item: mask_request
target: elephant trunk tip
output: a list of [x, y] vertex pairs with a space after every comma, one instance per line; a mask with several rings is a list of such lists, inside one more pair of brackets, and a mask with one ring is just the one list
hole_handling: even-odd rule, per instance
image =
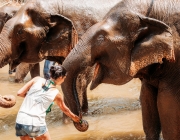
[[4, 96], [0, 96], [0, 107], [6, 108], [10, 108], [14, 106], [16, 103], [16, 99], [14, 95], [6, 95]]

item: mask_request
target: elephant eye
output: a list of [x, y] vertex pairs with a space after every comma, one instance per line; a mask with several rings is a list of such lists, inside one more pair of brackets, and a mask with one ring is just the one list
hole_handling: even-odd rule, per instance
[[19, 29], [17, 32], [17, 34], [22, 34], [23, 33], [23, 29]]
[[102, 34], [97, 37], [98, 44], [101, 44], [104, 40], [104, 34], [103, 36]]

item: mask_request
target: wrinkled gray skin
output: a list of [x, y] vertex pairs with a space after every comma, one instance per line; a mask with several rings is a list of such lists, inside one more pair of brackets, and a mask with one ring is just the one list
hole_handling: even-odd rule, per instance
[[[13, 61], [11, 68], [15, 68], [18, 64], [22, 62], [31, 63], [36, 63], [46, 59], [57, 62], [61, 64], [65, 58], [77, 42], [77, 41], [81, 36], [88, 28], [102, 19], [106, 12], [116, 4], [120, 0], [102, 0], [98, 1], [94, 0], [89, 1], [83, 0], [52, 0], [54, 1], [46, 0], [33, 0], [27, 2], [16, 14], [14, 17], [7, 21], [0, 35], [0, 42], [5, 42], [7, 43], [0, 44], [0, 48], [2, 48], [4, 56], [0, 61], [0, 67], [4, 66], [11, 61]], [[79, 96], [84, 97], [83, 101], [80, 99], [81, 106], [84, 111], [87, 111], [88, 105], [87, 106], [86, 90], [87, 86], [90, 81], [92, 76], [81, 73], [78, 77], [77, 84], [79, 90], [81, 90]], [[65, 96], [65, 101], [68, 106], [74, 108], [78, 107], [71, 102], [67, 103], [67, 99], [74, 95], [66, 96], [66, 92], [69, 92], [66, 88], [64, 92]], [[88, 71], [93, 69], [91, 68], [85, 70]], [[88, 77], [88, 79], [83, 79], [84, 77]]]
[[[16, 68], [15, 81], [16, 82], [23, 82], [24, 79], [28, 72], [30, 71], [31, 77], [33, 78], [40, 75], [40, 68], [39, 63], [35, 64], [22, 63]], [[16, 12], [20, 9], [21, 5], [16, 2], [11, 2], [1, 7], [0, 8], [0, 32], [1, 32], [3, 27], [6, 22], [14, 16]]]
[[[78, 73], [83, 71], [88, 66], [96, 65], [91, 87], [92, 90], [102, 83], [122, 85], [134, 78], [140, 78], [142, 82], [140, 97], [142, 108], [142, 112], [143, 126], [146, 137], [147, 140], [159, 140], [161, 131], [165, 140], [176, 140], [180, 139], [180, 85], [179, 87], [180, 79], [180, 18], [180, 0], [168, 0], [164, 1], [158, 0], [153, 1], [149, 0], [124, 0], [114, 7], [110, 11], [104, 18], [102, 21], [94, 25], [84, 34], [79, 42], [66, 58], [63, 65], [69, 73], [63, 85], [71, 91], [76, 91], [75, 86], [72, 86]], [[73, 110], [74, 113], [78, 114], [78, 110]]]

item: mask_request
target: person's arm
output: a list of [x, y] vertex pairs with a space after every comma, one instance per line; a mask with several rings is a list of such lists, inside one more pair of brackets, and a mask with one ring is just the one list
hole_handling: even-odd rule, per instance
[[80, 122], [80, 118], [76, 115], [71, 112], [69, 108], [65, 105], [63, 98], [63, 96], [59, 93], [58, 93], [55, 98], [54, 102], [56, 102], [56, 103], [65, 114], [71, 118], [73, 118], [71, 119], [75, 122]]
[[17, 92], [17, 96], [24, 97], [25, 97], [28, 91], [33, 84], [38, 78], [39, 77], [36, 77], [32, 79], [28, 82]]

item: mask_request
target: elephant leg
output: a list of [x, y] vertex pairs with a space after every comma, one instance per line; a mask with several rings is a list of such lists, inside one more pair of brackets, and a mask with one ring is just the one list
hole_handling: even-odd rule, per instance
[[12, 74], [16, 72], [16, 69], [10, 70], [9, 68], [9, 74]]
[[33, 66], [34, 68], [34, 64], [25, 63], [21, 63], [17, 66], [16, 71], [15, 78], [15, 82], [20, 83], [18, 82], [23, 82], [24, 79], [28, 73], [32, 68]]
[[[165, 86], [164, 87], [161, 83], [159, 90], [158, 95], [158, 108], [161, 122], [162, 132], [162, 133], [164, 140], [180, 140], [180, 104], [180, 94], [179, 83], [177, 83], [176, 87], [178, 88], [174, 89], [173, 90], [175, 91], [172, 91], [172, 89], [168, 84]], [[174, 82], [173, 84], [175, 85]]]
[[31, 67], [30, 72], [31, 78], [33, 78], [37, 76], [40, 76], [40, 64], [38, 63], [34, 64], [30, 64], [30, 69]]
[[146, 136], [146, 140], [159, 140], [160, 137], [161, 127], [158, 111], [157, 106], [157, 92], [158, 92], [157, 88], [153, 87], [153, 86], [148, 84], [146, 81], [142, 80], [142, 85], [140, 95], [140, 99], [142, 108], [142, 112], [143, 128]]

